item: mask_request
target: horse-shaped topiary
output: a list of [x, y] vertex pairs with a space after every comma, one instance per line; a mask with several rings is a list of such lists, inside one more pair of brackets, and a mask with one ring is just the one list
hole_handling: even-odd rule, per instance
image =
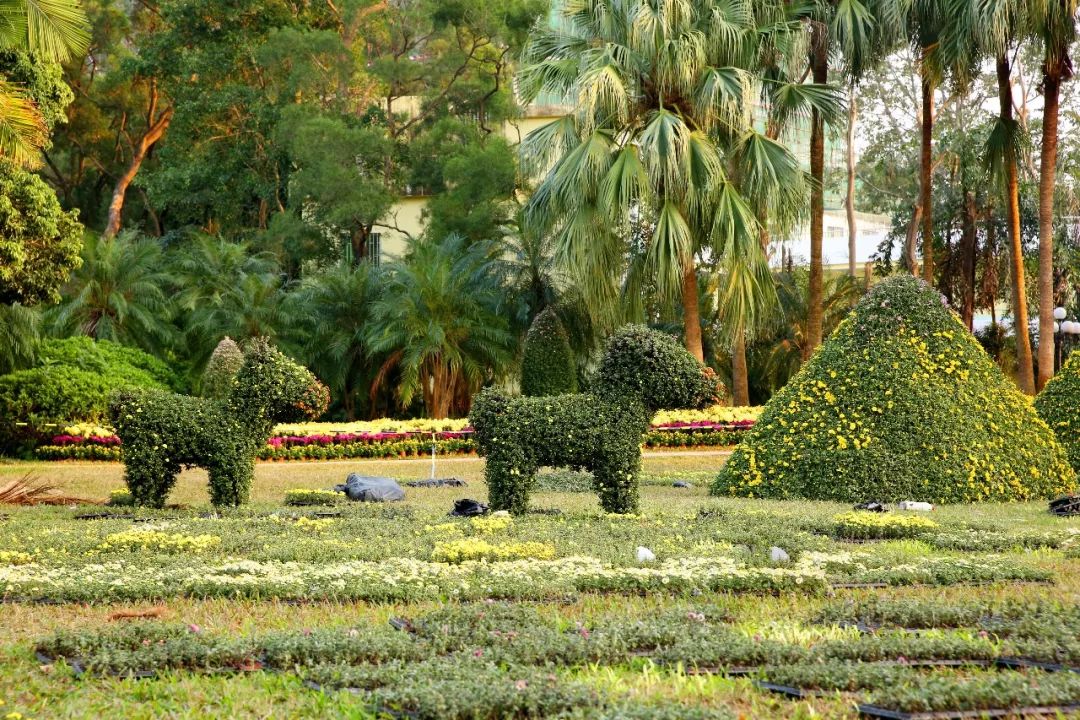
[[235, 506], [247, 501], [254, 473], [254, 461], [259, 449], [266, 444], [275, 423], [310, 420], [324, 413], [330, 396], [326, 388], [307, 369], [287, 358], [263, 338], [251, 341], [244, 354], [243, 363], [233, 379], [231, 392], [221, 399], [193, 397], [160, 391], [131, 389], [118, 392], [110, 406], [111, 421], [122, 442], [122, 456], [125, 467], [125, 480], [136, 504], [162, 508], [180, 470], [200, 466], [208, 471], [211, 500], [215, 506]]
[[496, 389], [485, 389], [475, 399], [470, 417], [480, 454], [486, 456], [486, 478], [491, 508], [519, 514], [526, 511], [535, 473], [543, 466], [591, 470], [603, 510], [619, 514], [638, 511], [638, 477], [641, 461], [640, 443], [655, 412], [661, 409], [698, 408], [716, 401], [718, 384], [714, 373], [690, 355], [672, 336], [641, 326], [627, 326], [614, 334], [604, 352], [594, 388], [588, 393], [533, 397], [511, 397]]

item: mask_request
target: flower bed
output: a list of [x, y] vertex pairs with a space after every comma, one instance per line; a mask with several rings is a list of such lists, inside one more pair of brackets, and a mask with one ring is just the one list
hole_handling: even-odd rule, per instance
[[[433, 443], [437, 455], [474, 454], [476, 449], [468, 419], [418, 419], [409, 421], [382, 420], [347, 423], [306, 423], [277, 425], [267, 444], [258, 454], [260, 460], [313, 460], [371, 458], [417, 457], [430, 455]], [[716, 406], [705, 410], [665, 411], [657, 414], [642, 443], [646, 448], [682, 448], [732, 446], [739, 442], [742, 432], [753, 426], [759, 407], [736, 408]], [[108, 428], [88, 425], [66, 427], [65, 433], [53, 437], [51, 443], [36, 448], [35, 456], [42, 460], [120, 461], [120, 441]]]

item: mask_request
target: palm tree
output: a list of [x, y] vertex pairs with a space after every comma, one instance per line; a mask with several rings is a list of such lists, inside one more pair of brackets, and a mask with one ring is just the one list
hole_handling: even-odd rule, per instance
[[721, 263], [727, 280], [719, 299], [739, 321], [731, 324], [733, 337], [752, 329], [774, 291], [760, 239], [761, 221], [744, 181], [792, 189], [774, 196], [788, 203], [804, 186], [787, 149], [753, 129], [752, 99], [761, 93], [761, 65], [802, 29], [785, 15], [784, 2], [686, 0], [656, 3], [645, 0], [599, 0], [563, 4], [556, 24], [536, 30], [526, 47], [518, 84], [526, 102], [543, 92], [573, 97], [578, 111], [531, 132], [521, 149], [526, 168], [542, 177], [526, 208], [526, 223], [537, 231], [554, 235], [556, 260], [571, 272], [595, 305], [616, 306], [632, 222], [643, 216], [653, 221], [644, 256], [649, 279], [663, 298], [681, 298], [685, 345], [699, 360], [703, 358], [697, 265], [702, 257]]
[[[838, 53], [844, 60], [846, 74], [855, 82], [895, 45], [901, 29], [906, 0], [825, 0], [802, 5], [800, 11], [810, 27], [810, 38], [808, 70], [814, 84], [824, 85], [828, 82], [830, 56]], [[824, 325], [822, 252], [824, 231], [824, 192], [825, 128], [829, 118], [817, 107], [813, 107], [810, 119], [809, 162], [812, 180], [810, 206], [810, 263], [808, 283], [808, 311], [806, 352], [811, 352], [822, 342]]]
[[1043, 74], [1043, 90], [1042, 143], [1040, 155], [1039, 202], [1039, 261], [1038, 280], [1039, 302], [1039, 335], [1038, 376], [1036, 390], [1040, 390], [1053, 375], [1055, 367], [1053, 335], [1053, 309], [1055, 305], [1053, 256], [1053, 219], [1058, 140], [1058, 123], [1061, 83], [1073, 77], [1069, 49], [1076, 35], [1077, 0], [1051, 0], [1037, 6], [1043, 11], [1034, 18], [1036, 30], [1043, 42], [1044, 51]]
[[934, 0], [914, 0], [911, 6], [908, 19], [908, 30], [910, 41], [917, 52], [919, 64], [921, 103], [920, 122], [920, 185], [919, 206], [921, 210], [922, 234], [922, 272], [925, 282], [933, 284], [934, 276], [933, 197], [932, 193], [933, 167], [932, 144], [934, 120], [934, 89], [941, 83], [943, 73], [940, 55], [940, 38], [947, 21], [947, 15], [941, 12], [942, 4]]
[[[88, 21], [77, 0], [0, 0], [0, 49], [17, 49], [32, 52], [40, 59], [52, 62], [62, 62], [84, 52], [89, 44]], [[0, 76], [0, 156], [23, 166], [37, 165], [40, 150], [47, 142], [47, 129], [41, 114], [24, 90]]]
[[[806, 271], [797, 269], [778, 275], [777, 288], [780, 310], [775, 319], [775, 326], [779, 328], [766, 360], [765, 374], [774, 390], [782, 386], [796, 373], [808, 356], [807, 349], [809, 341], [808, 323], [810, 312], [808, 287], [809, 277]], [[831, 333], [857, 303], [865, 291], [865, 286], [862, 281], [850, 275], [832, 275], [824, 284], [823, 325], [826, 335]]]
[[514, 335], [508, 330], [505, 286], [501, 284], [496, 261], [501, 247], [490, 243], [469, 244], [463, 237], [451, 235], [440, 241], [425, 239], [411, 241], [405, 257], [390, 264], [380, 297], [372, 305], [367, 342], [371, 352], [388, 354], [371, 387], [373, 393], [396, 372], [399, 404], [406, 408], [419, 395], [430, 417], [444, 417], [467, 412], [471, 396], [512, 360], [517, 345]]
[[330, 388], [332, 397], [340, 399], [347, 418], [353, 421], [357, 416], [357, 404], [361, 392], [369, 386], [373, 375], [367, 350], [366, 335], [371, 317], [371, 305], [379, 290], [377, 272], [370, 264], [351, 265], [342, 263], [305, 277], [284, 300], [285, 316], [298, 321], [289, 324], [293, 343], [301, 349], [298, 354], [305, 362]]
[[31, 366], [36, 357], [41, 334], [41, 314], [35, 307], [29, 307], [17, 304], [0, 304], [0, 375]]
[[144, 237], [135, 232], [126, 232], [110, 239], [91, 235], [86, 238], [82, 254], [83, 264], [72, 273], [60, 305], [48, 312], [48, 321], [53, 333], [65, 335], [74, 333], [136, 346], [152, 353], [159, 353], [170, 344], [174, 330], [169, 321], [173, 311], [172, 301], [166, 290], [170, 278], [164, 269], [162, 248], [157, 240]]
[[1011, 254], [1010, 262], [1015, 340], [1017, 349], [1018, 383], [1025, 393], [1034, 394], [1035, 388], [1032, 351], [1030, 342], [1020, 217], [1018, 163], [1021, 152], [1022, 130], [1014, 116], [1013, 103], [1011, 51], [1014, 45], [1031, 27], [1028, 4], [1015, 0], [951, 0], [949, 13], [956, 23], [955, 36], [951, 43], [953, 56], [963, 63], [973, 65], [983, 56], [994, 58], [998, 89], [999, 112], [986, 147], [987, 164], [996, 178], [1002, 181], [1004, 187], [1006, 220]]

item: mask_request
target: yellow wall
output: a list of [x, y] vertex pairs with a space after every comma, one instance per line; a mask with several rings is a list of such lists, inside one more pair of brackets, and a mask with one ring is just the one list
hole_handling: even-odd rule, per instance
[[[380, 260], [386, 261], [399, 256], [403, 253], [408, 236], [417, 237], [423, 233], [425, 223], [424, 212], [427, 202], [427, 196], [412, 196], [403, 198], [393, 205], [383, 223], [377, 223], [373, 231], [379, 233], [381, 245]], [[556, 107], [528, 107], [524, 116], [505, 122], [501, 129], [503, 136], [513, 145], [517, 145], [532, 131], [562, 116], [566, 109]], [[395, 110], [406, 111], [413, 107], [407, 102], [409, 98], [401, 98], [395, 104]]]

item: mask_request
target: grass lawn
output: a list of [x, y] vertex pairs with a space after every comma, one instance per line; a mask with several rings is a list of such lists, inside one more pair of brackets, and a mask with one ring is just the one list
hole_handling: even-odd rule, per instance
[[[327, 488], [352, 470], [418, 480], [430, 474], [424, 461], [259, 464], [251, 506], [210, 514], [202, 473], [184, 473], [171, 499], [185, 507], [156, 511], [109, 508], [117, 517], [77, 519], [103, 508], [0, 508], [0, 690], [0, 718], [154, 718], [377, 717], [768, 718], [857, 717], [856, 702], [912, 712], [1080, 704], [1080, 673], [1005, 668], [1009, 657], [1080, 667], [1080, 519], [1054, 518], [1042, 503], [940, 508], [929, 515], [850, 516], [850, 507], [833, 504], [709, 498], [706, 486], [724, 455], [647, 455], [641, 516], [603, 516], [592, 493], [554, 491], [576, 478], [549, 478], [533, 502], [542, 512], [515, 518], [456, 519], [445, 516], [456, 497], [484, 498], [481, 460], [439, 460], [438, 474], [468, 480], [468, 488], [410, 489], [406, 501], [392, 505], [283, 506], [287, 488]], [[72, 494], [97, 499], [122, 486], [120, 466], [105, 464], [0, 463], [0, 481], [30, 472]], [[755, 686], [758, 680], [804, 688], [808, 696], [793, 700]], [[657, 560], [639, 563], [636, 547], [650, 547]], [[690, 479], [692, 489], [671, 488], [673, 479]]]

